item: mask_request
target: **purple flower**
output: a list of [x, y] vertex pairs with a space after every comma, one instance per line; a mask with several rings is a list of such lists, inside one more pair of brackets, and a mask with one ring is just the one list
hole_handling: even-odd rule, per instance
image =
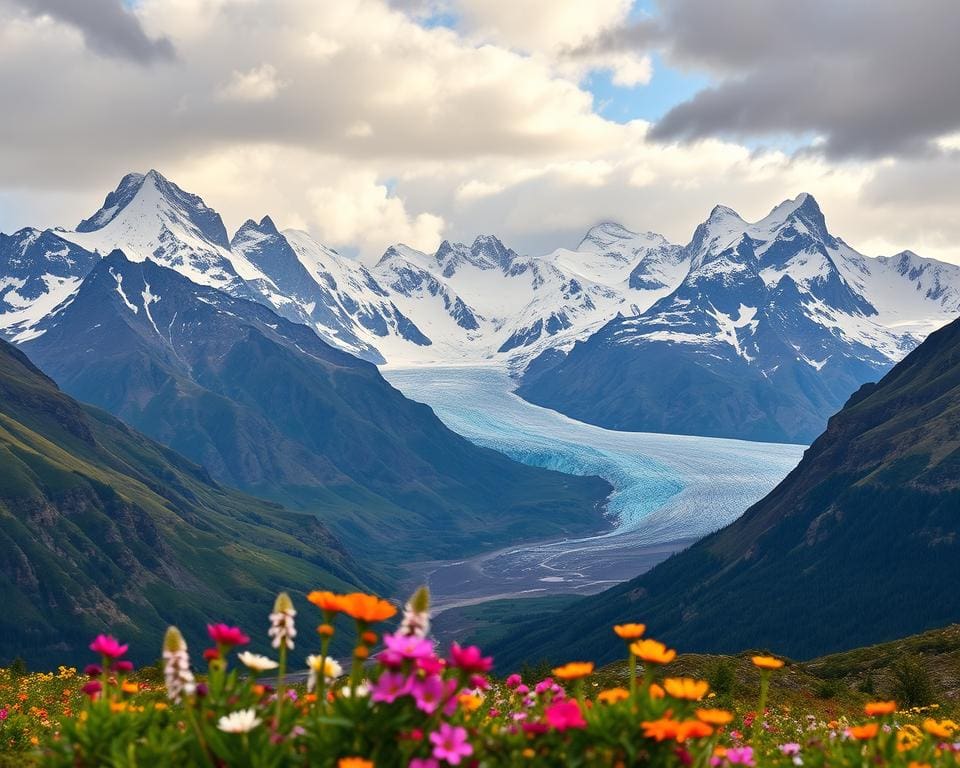
[[435, 712], [442, 702], [445, 691], [445, 687], [441, 678], [435, 675], [433, 675], [421, 680], [414, 682], [412, 689], [412, 694], [415, 699], [417, 708], [428, 714]]
[[383, 673], [378, 680], [376, 686], [373, 691], [371, 697], [374, 702], [378, 702], [393, 703], [397, 698], [411, 693], [411, 679], [402, 673], [389, 671]]
[[430, 734], [429, 738], [433, 746], [433, 756], [439, 760], [443, 760], [452, 765], [459, 765], [462, 758], [471, 755], [474, 747], [467, 741], [467, 732], [465, 728], [451, 725], [443, 722], [436, 731]]

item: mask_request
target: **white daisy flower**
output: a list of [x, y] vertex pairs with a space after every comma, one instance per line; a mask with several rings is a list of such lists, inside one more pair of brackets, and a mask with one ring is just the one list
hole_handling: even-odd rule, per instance
[[261, 724], [262, 720], [258, 718], [255, 710], [251, 708], [252, 709], [240, 710], [220, 718], [218, 722], [218, 727], [222, 732], [240, 734], [249, 732]]
[[279, 666], [277, 662], [264, 656], [246, 651], [238, 653], [238, 659], [249, 669], [255, 672], [262, 672], [275, 669]]

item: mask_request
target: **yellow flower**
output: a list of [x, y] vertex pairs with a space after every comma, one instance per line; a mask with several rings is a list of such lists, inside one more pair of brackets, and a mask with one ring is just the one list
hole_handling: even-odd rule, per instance
[[611, 704], [615, 704], [630, 697], [629, 691], [623, 688], [618, 687], [616, 688], [608, 689], [601, 692], [597, 695], [597, 700], [603, 703]]
[[613, 628], [615, 633], [622, 639], [631, 641], [639, 639], [645, 633], [646, 625], [641, 623], [629, 623], [621, 625], [615, 625]]
[[346, 757], [344, 758], [340, 758], [337, 764], [338, 768], [374, 768], [374, 762], [358, 757]]
[[709, 689], [709, 684], [705, 681], [699, 681], [689, 678], [668, 678], [663, 681], [663, 686], [667, 693], [674, 698], [693, 701], [697, 701], [703, 698], [707, 693]]
[[957, 729], [957, 725], [951, 721], [947, 720], [938, 723], [935, 719], [929, 718], [923, 722], [923, 729], [929, 734], [935, 737], [945, 739], [950, 738]]
[[129, 694], [134, 694], [138, 693], [139, 689], [139, 685], [135, 682], [128, 681], [124, 681], [121, 686], [122, 692]]
[[919, 745], [923, 740], [923, 736], [921, 731], [916, 725], [908, 724], [901, 727], [897, 734], [897, 749], [901, 752], [909, 751]]
[[663, 643], [651, 639], [647, 639], [631, 644], [630, 649], [632, 653], [640, 659], [648, 663], [665, 664], [670, 663], [676, 656], [676, 650], [668, 649]]
[[701, 721], [710, 725], [719, 726], [729, 724], [733, 719], [733, 714], [726, 710], [720, 709], [697, 709], [695, 713], [696, 717]]
[[482, 696], [475, 694], [465, 693], [458, 696], [458, 702], [465, 711], [470, 712], [476, 711], [482, 704], [484, 700]]
[[893, 701], [876, 701], [867, 703], [864, 707], [864, 711], [867, 716], [881, 716], [893, 714], [896, 710], [896, 703]]
[[563, 666], [552, 669], [553, 675], [562, 680], [576, 680], [587, 676], [594, 671], [594, 662], [570, 662]]
[[772, 656], [754, 656], [752, 659], [752, 663], [757, 667], [764, 670], [775, 670], [784, 666], [784, 661]]

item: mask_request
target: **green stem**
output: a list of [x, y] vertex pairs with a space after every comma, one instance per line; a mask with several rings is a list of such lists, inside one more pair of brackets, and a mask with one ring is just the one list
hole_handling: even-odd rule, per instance
[[637, 658], [631, 649], [629, 656], [629, 687], [631, 711], [637, 711]]
[[321, 660], [320, 671], [318, 674], [317, 686], [318, 696], [317, 702], [318, 706], [318, 710], [321, 714], [325, 712], [326, 708], [326, 676], [325, 672], [329, 646], [331, 640], [330, 636], [324, 635], [321, 640]]
[[275, 718], [275, 726], [279, 730], [282, 707], [285, 696], [285, 678], [287, 662], [287, 650], [285, 638], [282, 638], [279, 649], [279, 658], [277, 692], [277, 702]]
[[214, 761], [209, 751], [209, 748], [197, 721], [195, 715], [191, 701], [185, 701], [184, 708], [190, 725], [197, 737], [201, 750], [206, 762], [210, 767], [214, 766]]
[[755, 743], [759, 735], [764, 715], [769, 688], [770, 676], [768, 671], [761, 671], [761, 675], [760, 696], [752, 730], [752, 736], [751, 741]]

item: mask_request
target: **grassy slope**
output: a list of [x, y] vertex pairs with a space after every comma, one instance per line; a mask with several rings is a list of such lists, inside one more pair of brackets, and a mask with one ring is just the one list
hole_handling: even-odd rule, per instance
[[168, 622], [179, 622], [196, 645], [208, 620], [220, 618], [255, 626], [262, 623], [277, 589], [301, 591], [317, 586], [340, 588], [363, 581], [333, 537], [313, 519], [215, 485], [202, 469], [96, 410], [82, 407], [60, 392], [15, 349], [4, 344], [0, 348], [0, 599], [6, 608], [0, 618], [0, 658], [21, 654], [35, 662], [71, 660], [93, 633], [110, 630], [134, 642], [138, 656], [154, 656], [153, 644]]
[[831, 421], [826, 432], [807, 451], [801, 463], [779, 486], [731, 525], [704, 539], [636, 579], [578, 603], [557, 617], [555, 626], [528, 625], [492, 649], [511, 664], [530, 657], [558, 657], [569, 653], [607, 660], [620, 651], [605, 629], [613, 623], [644, 619], [658, 637], [684, 650], [724, 652], [760, 644], [800, 659], [923, 630], [960, 619], [960, 591], [953, 587], [960, 569], [960, 324], [959, 320], [933, 334], [877, 384], [864, 386]]

